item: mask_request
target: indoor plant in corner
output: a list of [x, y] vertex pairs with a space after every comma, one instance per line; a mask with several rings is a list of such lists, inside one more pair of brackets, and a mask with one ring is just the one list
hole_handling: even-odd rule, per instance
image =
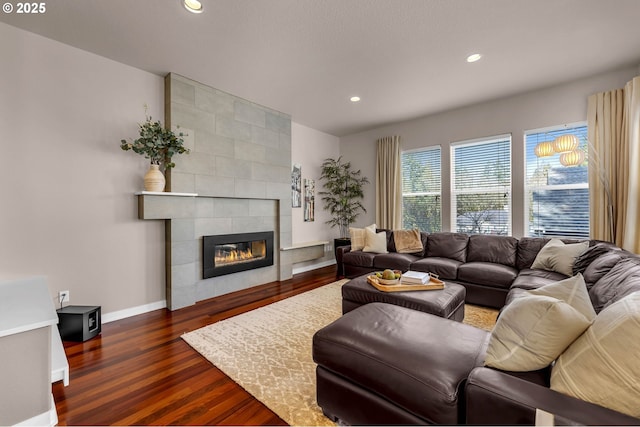
[[350, 162], [343, 162], [341, 156], [337, 159], [325, 159], [321, 167], [321, 174], [320, 179], [324, 181], [323, 185], [324, 191], [319, 192], [324, 203], [324, 209], [329, 211], [334, 218], [325, 222], [333, 227], [338, 226], [340, 235], [340, 239], [336, 239], [335, 246], [341, 246], [349, 243], [349, 226], [354, 223], [360, 211], [367, 212], [360, 201], [363, 197], [363, 186], [369, 182], [367, 178], [361, 175], [361, 170], [352, 170]]
[[165, 170], [176, 166], [171, 160], [173, 155], [178, 154], [189, 153], [189, 150], [183, 146], [184, 141], [182, 137], [187, 135], [181, 132], [177, 135], [172, 131], [163, 127], [159, 121], [153, 121], [151, 116], [147, 115], [147, 107], [145, 104], [145, 110], [146, 122], [139, 124], [139, 138], [129, 142], [123, 139], [121, 141], [121, 148], [126, 151], [132, 150], [136, 153], [143, 155], [150, 160], [150, 167], [144, 177], [144, 187], [145, 191], [160, 192], [164, 191], [165, 184], [166, 180], [160, 168], [163, 164]]

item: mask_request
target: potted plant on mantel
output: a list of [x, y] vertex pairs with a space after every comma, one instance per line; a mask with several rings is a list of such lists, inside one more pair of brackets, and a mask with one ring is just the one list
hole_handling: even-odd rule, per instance
[[144, 176], [144, 190], [154, 192], [160, 192], [164, 191], [166, 181], [163, 173], [159, 168], [163, 164], [165, 170], [174, 167], [175, 163], [171, 162], [171, 158], [176, 154], [189, 153], [189, 150], [183, 146], [184, 141], [182, 137], [187, 135], [181, 132], [177, 135], [172, 131], [163, 127], [159, 121], [153, 121], [151, 116], [147, 115], [147, 107], [145, 104], [145, 110], [146, 122], [139, 124], [139, 130], [140, 138], [136, 139], [131, 142], [121, 139], [121, 148], [126, 151], [132, 150], [136, 153], [143, 155], [150, 160], [150, 167]]
[[366, 212], [361, 202], [363, 195], [363, 185], [369, 183], [367, 178], [361, 175], [361, 170], [352, 170], [350, 162], [342, 162], [342, 156], [337, 159], [325, 159], [321, 167], [321, 174], [320, 179], [324, 181], [323, 186], [326, 191], [319, 192], [324, 203], [324, 208], [332, 214], [333, 218], [325, 222], [333, 227], [338, 226], [340, 238], [334, 240], [334, 247], [342, 246], [350, 244], [349, 231], [349, 226], [354, 223], [361, 211]]

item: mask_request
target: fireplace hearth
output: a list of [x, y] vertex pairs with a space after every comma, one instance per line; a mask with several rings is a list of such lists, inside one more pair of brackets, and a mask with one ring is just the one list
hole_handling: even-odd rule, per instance
[[203, 279], [274, 265], [273, 257], [274, 232], [267, 232], [245, 233], [207, 236], [203, 236]]

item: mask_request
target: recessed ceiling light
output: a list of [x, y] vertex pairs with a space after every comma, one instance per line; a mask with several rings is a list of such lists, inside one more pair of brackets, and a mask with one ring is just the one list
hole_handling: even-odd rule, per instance
[[466, 59], [466, 61], [470, 63], [475, 62], [481, 59], [482, 55], [477, 53], [469, 55]]
[[352, 96], [350, 99], [351, 102], [358, 102], [362, 99], [358, 96]]
[[203, 7], [200, 1], [196, 0], [181, 0], [181, 2], [187, 10], [193, 13], [202, 13], [203, 9]]

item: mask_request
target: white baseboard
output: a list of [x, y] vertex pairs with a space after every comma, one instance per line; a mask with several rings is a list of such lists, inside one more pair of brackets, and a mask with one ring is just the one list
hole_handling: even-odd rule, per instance
[[102, 314], [102, 323], [108, 323], [114, 321], [119, 320], [141, 314], [160, 309], [167, 308], [166, 300], [163, 300], [148, 304], [147, 304], [113, 312], [107, 313]]
[[333, 265], [337, 264], [336, 263], [335, 259], [327, 261], [326, 261], [319, 263], [305, 266], [297, 268], [293, 268], [292, 273], [292, 274], [296, 274], [321, 268]]
[[[152, 311], [168, 307], [165, 300], [152, 303], [113, 312], [102, 314], [102, 322], [103, 324], [119, 320]], [[292, 274], [296, 274], [337, 264], [335, 260], [330, 260], [319, 263], [292, 269]]]
[[58, 421], [56, 406], [54, 399], [52, 394], [51, 396], [51, 406], [49, 411], [43, 413], [26, 420], [25, 420], [13, 425], [16, 426], [53, 426], [57, 425]]

